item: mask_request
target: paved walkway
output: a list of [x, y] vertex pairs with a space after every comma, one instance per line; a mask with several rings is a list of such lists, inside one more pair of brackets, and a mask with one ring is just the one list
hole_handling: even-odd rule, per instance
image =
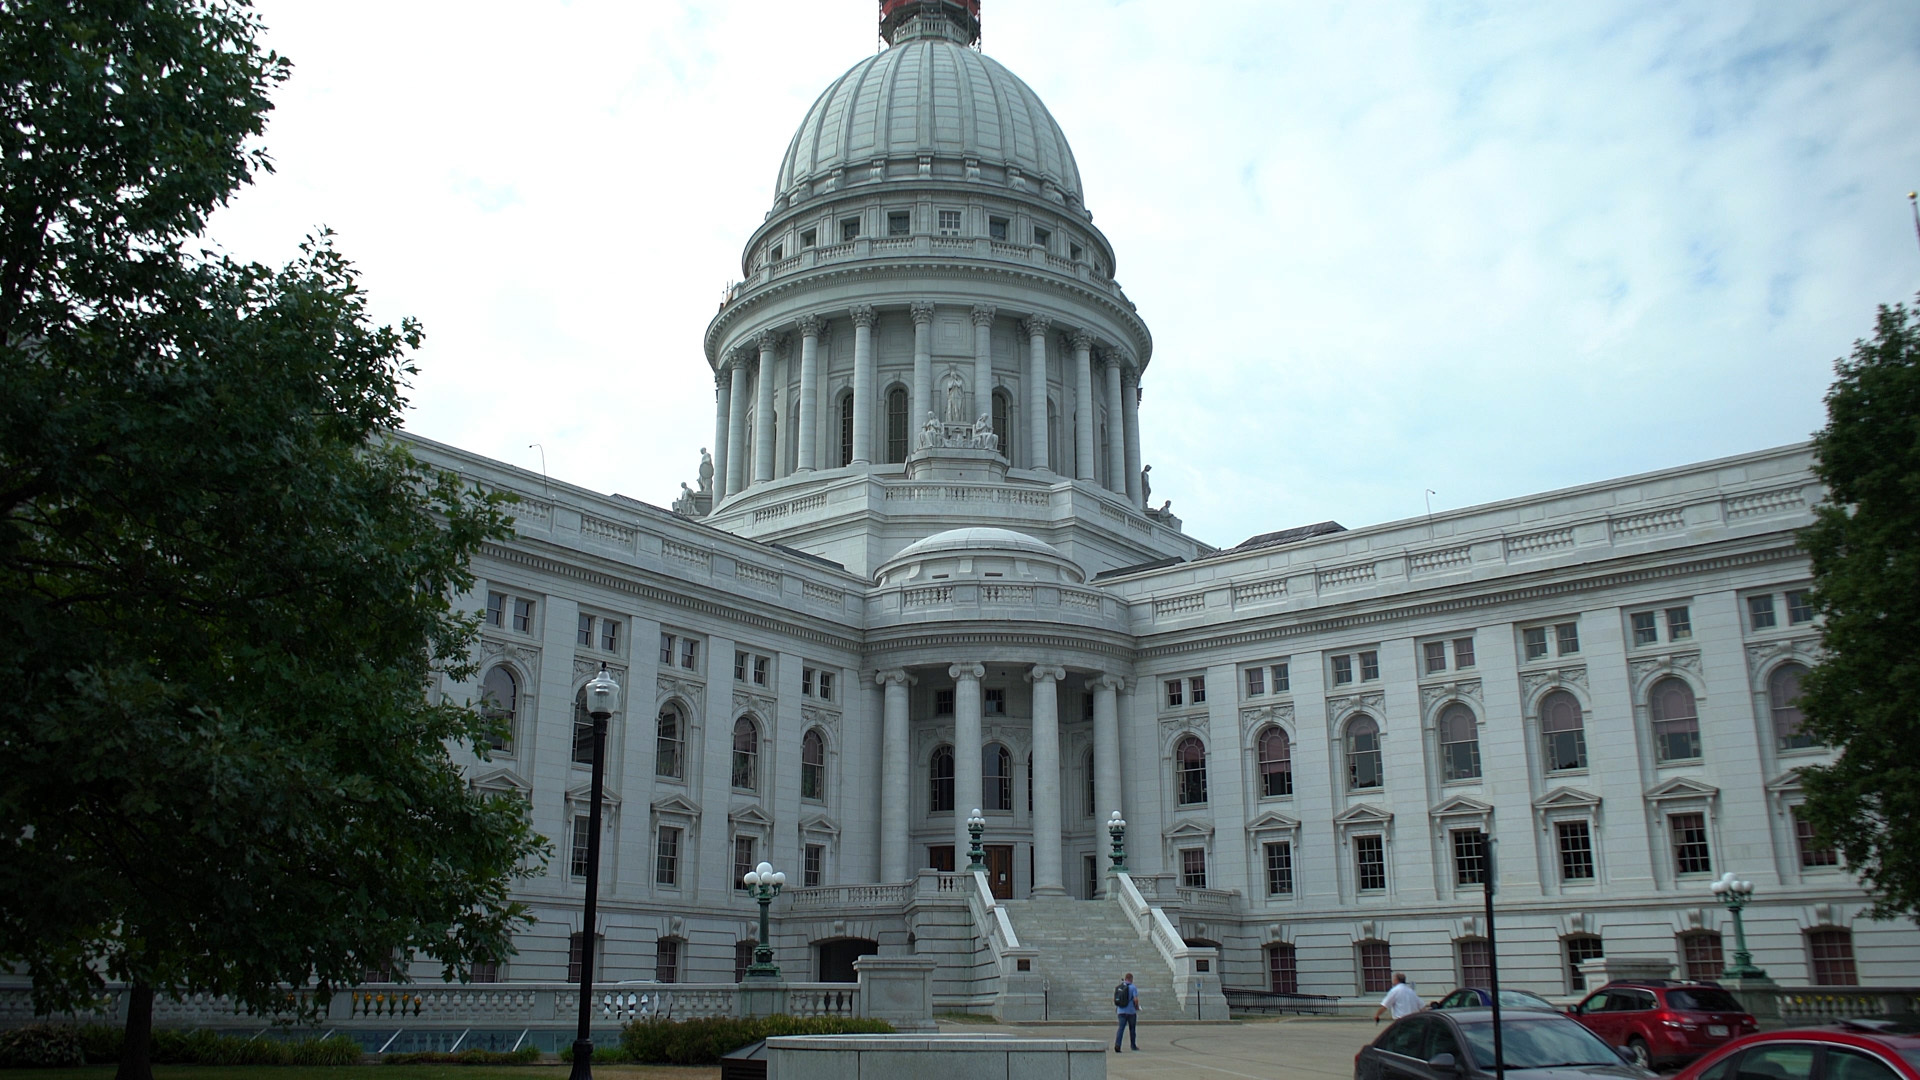
[[[1294, 1017], [1203, 1024], [1155, 1023], [1144, 1016], [1138, 1028], [1141, 1051], [1107, 1055], [1109, 1080], [1168, 1080], [1175, 1077], [1199, 1080], [1352, 1080], [1354, 1055], [1382, 1030], [1367, 1020]], [[1111, 1047], [1114, 1025], [972, 1025], [941, 1022], [942, 1032], [974, 1031], [1012, 1033], [1036, 1037], [1094, 1038]]]

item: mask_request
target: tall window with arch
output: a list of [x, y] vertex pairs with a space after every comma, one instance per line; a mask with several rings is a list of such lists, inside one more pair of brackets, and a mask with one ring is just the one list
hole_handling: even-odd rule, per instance
[[952, 746], [943, 745], [936, 748], [931, 755], [929, 767], [930, 791], [929, 811], [933, 813], [949, 813], [954, 811], [955, 786], [954, 753]]
[[1289, 796], [1294, 792], [1289, 741], [1285, 731], [1276, 725], [1270, 725], [1260, 731], [1257, 740], [1257, 757], [1263, 798]]
[[1800, 707], [1801, 683], [1807, 669], [1796, 661], [1779, 665], [1770, 675], [1768, 681], [1769, 704], [1777, 747], [1781, 750], [1803, 749], [1817, 745], [1814, 737], [1804, 730], [1804, 716]]
[[1013, 766], [1011, 753], [1005, 746], [995, 743], [985, 747], [982, 754], [983, 800], [986, 804], [985, 809], [1008, 811], [1013, 810]]
[[1657, 760], [1662, 763], [1697, 759], [1702, 756], [1696, 701], [1692, 688], [1684, 680], [1669, 676], [1656, 681], [1649, 690], [1648, 701], [1649, 715]]
[[1012, 461], [1012, 444], [1010, 436], [1010, 397], [1004, 390], [996, 389], [991, 394], [991, 418], [992, 430], [996, 438], [1000, 453]]
[[1465, 704], [1455, 703], [1446, 707], [1441, 713], [1438, 724], [1439, 746], [1444, 780], [1449, 782], [1478, 779], [1482, 775], [1476, 717]]
[[1542, 697], [1538, 710], [1541, 734], [1544, 766], [1547, 771], [1562, 771], [1587, 768], [1587, 756], [1582, 709], [1574, 695], [1564, 690], [1555, 690]]
[[655, 768], [656, 776], [674, 779], [684, 779], [684, 752], [686, 737], [684, 722], [676, 706], [668, 705], [658, 714], [656, 734], [656, 755]]
[[904, 463], [909, 451], [909, 398], [906, 389], [896, 386], [887, 393], [887, 415], [888, 461], [895, 464]]
[[825, 761], [825, 738], [818, 729], [809, 729], [803, 736], [801, 751], [801, 795], [804, 800], [824, 800], [826, 788]]
[[1083, 796], [1083, 817], [1097, 817], [1097, 802], [1094, 754], [1093, 749], [1088, 749], [1083, 756], [1082, 762]]
[[1381, 788], [1384, 781], [1380, 731], [1378, 724], [1370, 717], [1361, 714], [1347, 724], [1345, 740], [1349, 790], [1364, 790]]
[[517, 729], [518, 681], [505, 665], [496, 665], [487, 672], [482, 681], [481, 711], [488, 720], [502, 729], [490, 735], [489, 742], [493, 752], [512, 754]]
[[1177, 773], [1176, 777], [1177, 799], [1180, 805], [1202, 804], [1208, 802], [1206, 752], [1204, 744], [1197, 736], [1190, 734], [1182, 737], [1176, 744], [1174, 756]]
[[851, 464], [853, 460], [854, 406], [854, 393], [849, 389], [842, 392], [838, 399], [838, 417], [839, 451], [837, 464], [843, 467]]
[[757, 726], [751, 718], [743, 716], [736, 720], [733, 731], [731, 771], [731, 786], [736, 789], [757, 790], [759, 737]]

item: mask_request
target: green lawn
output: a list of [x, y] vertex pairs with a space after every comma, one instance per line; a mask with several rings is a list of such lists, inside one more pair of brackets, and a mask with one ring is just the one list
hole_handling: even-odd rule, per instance
[[[567, 1065], [333, 1065], [155, 1065], [154, 1080], [566, 1080]], [[594, 1065], [594, 1080], [720, 1080], [719, 1065]], [[26, 1080], [113, 1080], [112, 1065], [89, 1065], [85, 1068], [39, 1068], [20, 1074]]]

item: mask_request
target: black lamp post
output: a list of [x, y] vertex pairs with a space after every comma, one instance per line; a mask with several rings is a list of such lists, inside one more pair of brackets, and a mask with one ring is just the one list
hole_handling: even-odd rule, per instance
[[1116, 873], [1127, 872], [1124, 846], [1127, 823], [1123, 820], [1119, 811], [1114, 810], [1106, 826], [1111, 838], [1112, 850], [1109, 857], [1113, 864], [1109, 872]]
[[746, 971], [749, 977], [778, 978], [781, 970], [775, 964], [770, 942], [769, 909], [772, 901], [780, 892], [785, 882], [785, 874], [774, 870], [770, 863], [762, 861], [755, 869], [744, 874], [742, 879], [750, 894], [759, 905], [759, 935], [753, 962]]
[[573, 1047], [570, 1080], [592, 1080], [593, 1045], [590, 1033], [594, 963], [594, 929], [597, 919], [597, 895], [605, 747], [609, 719], [618, 707], [620, 687], [602, 664], [601, 672], [585, 686], [586, 709], [593, 723], [588, 849], [581, 945], [578, 1027]]

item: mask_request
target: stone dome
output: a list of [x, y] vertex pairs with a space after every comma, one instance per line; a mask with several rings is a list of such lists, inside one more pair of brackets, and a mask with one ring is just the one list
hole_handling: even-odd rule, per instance
[[943, 552], [974, 552], [987, 551], [1034, 554], [1056, 559], [1065, 558], [1057, 548], [1026, 534], [997, 527], [967, 527], [943, 531], [910, 544], [895, 556], [895, 560], [915, 558]]
[[1077, 207], [1081, 201], [1080, 176], [1065, 136], [1037, 95], [1008, 69], [946, 33], [946, 25], [932, 20], [899, 33], [887, 49], [854, 65], [816, 100], [792, 139], [779, 170], [775, 199], [782, 200], [798, 187], [813, 187], [828, 179], [847, 185], [875, 177], [874, 162], [883, 161], [878, 177], [979, 179], [984, 176], [1032, 189]]
[[1085, 583], [1085, 572], [1053, 546], [1023, 533], [996, 527], [965, 527], [940, 532], [909, 545], [879, 566], [874, 579], [882, 585], [967, 580], [1013, 584], [1058, 582], [1077, 585]]

